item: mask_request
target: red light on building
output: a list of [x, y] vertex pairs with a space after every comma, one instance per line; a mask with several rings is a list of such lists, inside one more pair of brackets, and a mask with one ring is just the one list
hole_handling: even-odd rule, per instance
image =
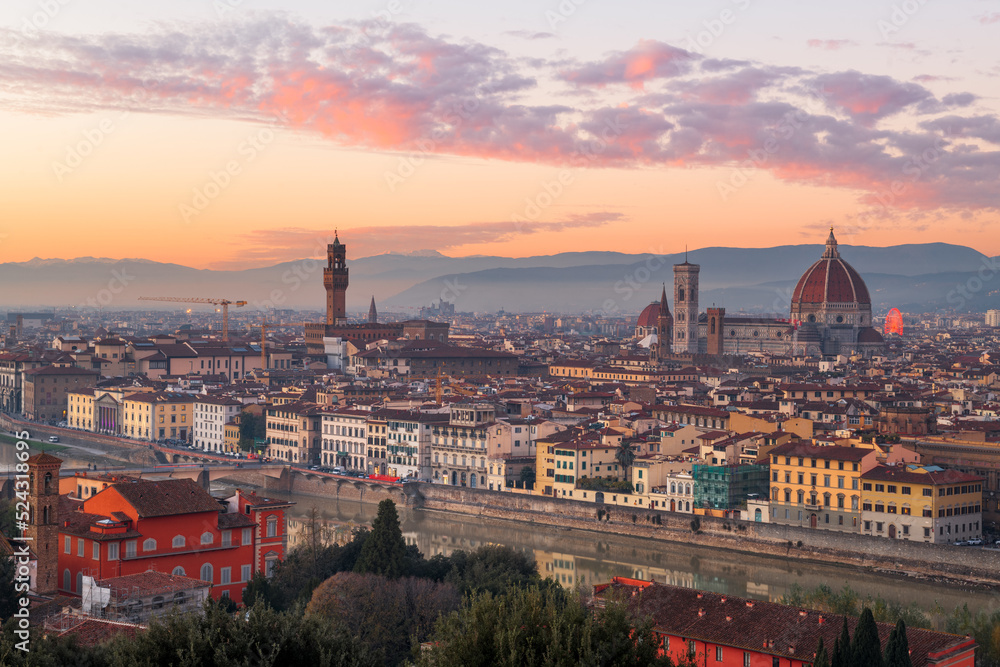
[[896, 308], [892, 308], [887, 314], [885, 319], [884, 334], [887, 336], [892, 334], [903, 335], [903, 319], [900, 311]]

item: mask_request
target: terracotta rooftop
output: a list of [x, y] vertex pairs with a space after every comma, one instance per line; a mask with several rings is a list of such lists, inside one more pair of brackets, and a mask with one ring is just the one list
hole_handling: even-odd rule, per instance
[[140, 518], [196, 513], [222, 510], [221, 505], [199, 485], [191, 479], [172, 479], [160, 481], [141, 481], [129, 484], [120, 484], [113, 487], [136, 511]]
[[[842, 631], [843, 617], [791, 606], [650, 582], [615, 577], [611, 583], [595, 586], [595, 595], [600, 600], [616, 592], [628, 598], [630, 607], [643, 616], [650, 616], [658, 633], [734, 647], [782, 658], [812, 662], [821, 637], [826, 647], [832, 647]], [[976, 645], [971, 638], [923, 629], [907, 628], [907, 636], [913, 667], [939, 663], [928, 660], [929, 655], [940, 657], [969, 650]], [[879, 640], [884, 648], [894, 624], [878, 623]], [[857, 623], [857, 618], [845, 618], [852, 637]]]

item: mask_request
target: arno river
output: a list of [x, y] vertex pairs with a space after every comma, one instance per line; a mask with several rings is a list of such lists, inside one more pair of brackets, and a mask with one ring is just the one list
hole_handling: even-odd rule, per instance
[[[426, 557], [461, 549], [470, 550], [485, 544], [503, 544], [533, 555], [543, 576], [553, 577], [568, 586], [606, 582], [615, 574], [758, 599], [779, 600], [795, 583], [809, 590], [823, 584], [836, 590], [848, 585], [863, 596], [870, 594], [907, 605], [914, 603], [927, 612], [939, 605], [946, 613], [967, 602], [972, 610], [1000, 608], [1000, 595], [992, 591], [872, 573], [843, 566], [785, 560], [690, 545], [669, 543], [570, 529], [562, 530], [510, 521], [456, 515], [399, 507], [402, 531], [407, 542], [415, 544]], [[289, 519], [290, 545], [300, 544], [308, 530], [313, 507], [316, 511], [325, 541], [345, 542], [355, 526], [370, 525], [378, 505], [298, 495], [268, 494], [294, 500]], [[212, 493], [228, 491], [233, 487], [219, 486]]]
[[[777, 600], [796, 584], [808, 589], [824, 584], [836, 590], [848, 585], [863, 596], [869, 594], [930, 611], [939, 606], [947, 613], [966, 602], [972, 610], [1000, 608], [1000, 595], [992, 591], [877, 574], [843, 566], [785, 560], [690, 545], [658, 542], [621, 536], [456, 515], [399, 507], [404, 537], [427, 557], [460, 549], [471, 550], [485, 544], [502, 544], [532, 554], [543, 576], [553, 577], [568, 587], [605, 582], [617, 574], [751, 598]], [[346, 542], [355, 526], [370, 525], [378, 505], [298, 495], [269, 494], [278, 497], [287, 497], [295, 502], [289, 514], [290, 546], [301, 543], [313, 508], [317, 511], [322, 537], [329, 542]], [[0, 476], [15, 463], [14, 447], [3, 442], [0, 446]], [[66, 460], [65, 467], [85, 467], [71, 449], [56, 454]], [[220, 483], [212, 487], [213, 494], [222, 495], [233, 488]]]

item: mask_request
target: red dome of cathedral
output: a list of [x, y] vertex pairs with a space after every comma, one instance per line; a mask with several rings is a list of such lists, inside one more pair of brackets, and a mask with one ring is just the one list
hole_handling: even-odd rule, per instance
[[659, 314], [660, 303], [654, 302], [645, 307], [639, 316], [637, 324], [637, 327], [656, 327]]
[[792, 304], [850, 303], [870, 304], [871, 300], [866, 285], [857, 271], [840, 257], [832, 227], [823, 257], [812, 265], [802, 276], [796, 285], [792, 298]]

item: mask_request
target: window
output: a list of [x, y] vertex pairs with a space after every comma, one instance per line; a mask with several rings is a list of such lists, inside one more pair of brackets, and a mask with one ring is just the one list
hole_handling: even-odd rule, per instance
[[717, 662], [722, 662], [723, 660], [723, 647], [717, 645], [716, 650], [716, 658], [715, 658]]
[[213, 567], [211, 563], [206, 563], [202, 565], [200, 572], [200, 579], [209, 582], [213, 582]]
[[108, 560], [110, 561], [119, 560], [119, 543], [115, 542], [108, 544]]
[[212, 544], [214, 541], [214, 535], [209, 531], [205, 531], [201, 536], [200, 541], [202, 545]]
[[222, 547], [228, 547], [232, 546], [232, 538], [230, 530], [226, 530], [222, 532]]
[[688, 655], [690, 658], [694, 658], [696, 654], [696, 645], [694, 640], [688, 640]]
[[242, 545], [249, 545], [252, 541], [252, 528], [244, 528], [242, 532]]
[[137, 540], [129, 540], [125, 542], [126, 548], [126, 558], [134, 558], [136, 555], [137, 544]]
[[266, 524], [266, 537], [277, 537], [277, 517], [272, 515], [273, 516], [268, 517]]
[[172, 570], [172, 574], [176, 576], [186, 576], [184, 568], [181, 566], [177, 566]]
[[83, 538], [77, 538], [77, 557], [84, 557], [84, 552], [85, 542]]
[[231, 584], [231, 567], [226, 567], [221, 569], [220, 573], [221, 579], [221, 584]]
[[64, 551], [67, 555], [71, 553], [72, 545], [72, 538], [68, 535], [64, 537]]
[[251, 575], [251, 565], [241, 565], [241, 581], [246, 582], [250, 581]]
[[862, 486], [862, 490], [867, 491], [871, 491], [872, 489], [872, 484], [870, 483], [864, 483]]
[[749, 652], [744, 652], [743, 657], [743, 663], [744, 667], [750, 667], [751, 663], [751, 653]]
[[99, 542], [95, 541], [92, 543], [93, 547], [92, 560], [100, 560], [100, 546]]
[[173, 538], [172, 543], [172, 548], [182, 548], [187, 544], [185, 539], [183, 535], [178, 535]]

